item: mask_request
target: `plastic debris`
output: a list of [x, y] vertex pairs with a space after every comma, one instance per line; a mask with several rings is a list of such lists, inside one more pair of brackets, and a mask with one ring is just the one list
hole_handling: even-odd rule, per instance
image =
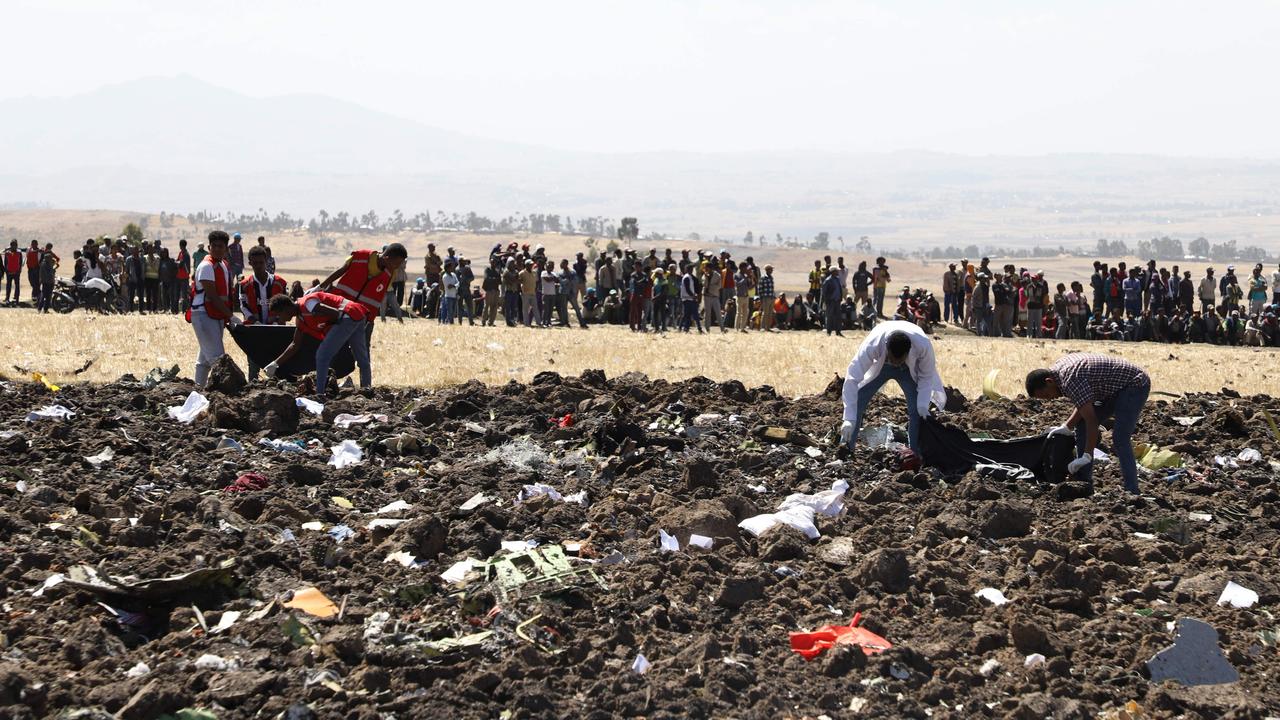
[[61, 388], [57, 385], [51, 382], [44, 373], [34, 372], [31, 375], [33, 381], [40, 382], [49, 390], [54, 393], [58, 392]]
[[1171, 418], [1181, 426], [1186, 427], [1194, 426], [1204, 419], [1204, 416], [1175, 416]]
[[97, 467], [112, 460], [115, 456], [114, 450], [110, 447], [105, 447], [102, 451], [95, 455], [91, 456], [86, 456], [84, 459], [91, 464]]
[[691, 534], [688, 541], [688, 545], [706, 549], [712, 549], [714, 544], [714, 540], [713, 538], [697, 534]]
[[1227, 605], [1236, 608], [1242, 609], [1252, 607], [1259, 599], [1258, 593], [1250, 589], [1244, 587], [1232, 581], [1228, 581], [1217, 602], [1218, 606]]
[[409, 519], [378, 518], [373, 520], [372, 520], [366, 525], [367, 529], [372, 530], [383, 528], [391, 528], [410, 521]]
[[334, 526], [328, 530], [326, 534], [333, 538], [338, 544], [349, 538], [355, 536], [355, 530], [344, 524]]
[[659, 529], [660, 550], [664, 552], [678, 552], [681, 547], [677, 538], [669, 534], [665, 530]]
[[323, 618], [331, 617], [337, 614], [339, 609], [331, 600], [315, 587], [307, 587], [294, 592], [292, 598], [287, 602], [281, 603], [283, 607], [297, 609], [316, 617]]
[[298, 441], [290, 441], [278, 439], [261, 438], [258, 444], [280, 452], [291, 453], [306, 453], [306, 448]]
[[323, 413], [324, 405], [316, 401], [309, 399], [300, 397], [295, 399], [297, 407], [301, 408], [314, 415], [320, 416]]
[[1190, 618], [1181, 618], [1176, 623], [1176, 631], [1173, 645], [1157, 653], [1146, 663], [1151, 681], [1155, 683], [1171, 680], [1189, 686], [1231, 683], [1239, 680], [1239, 674], [1226, 658], [1218, 643], [1218, 633], [1213, 627], [1202, 621]]
[[168, 416], [175, 419], [184, 424], [189, 424], [209, 407], [209, 400], [197, 391], [192, 391], [185, 400], [182, 406], [168, 407], [167, 412]]
[[995, 606], [1001, 606], [1010, 602], [1003, 593], [998, 589], [990, 587], [985, 587], [974, 593], [974, 596], [985, 600]]
[[631, 665], [632, 672], [642, 675], [646, 673], [650, 669], [651, 664], [643, 654], [638, 654]]
[[387, 416], [382, 414], [360, 414], [356, 415], [343, 413], [334, 417], [333, 424], [338, 427], [345, 429], [357, 424], [367, 424], [375, 421], [382, 423], [387, 422]]
[[794, 506], [784, 511], [762, 514], [745, 519], [739, 523], [738, 527], [758, 537], [779, 525], [786, 525], [800, 531], [809, 539], [817, 539], [820, 534], [814, 522], [814, 512], [811, 507], [803, 506]]
[[135, 678], [142, 677], [150, 673], [151, 671], [150, 667], [144, 662], [140, 661], [129, 669], [125, 674], [127, 678]]
[[333, 504], [338, 507], [349, 510], [355, 509], [353, 503], [347, 498], [340, 496], [332, 496], [330, 499]]
[[832, 483], [831, 489], [813, 494], [792, 494], [786, 497], [778, 507], [778, 511], [785, 511], [794, 507], [808, 507], [817, 515], [833, 517], [837, 516], [842, 512], [844, 504], [844, 497], [849, 485], [843, 480], [837, 480]]
[[254, 472], [250, 472], [241, 475], [231, 484], [223, 488], [223, 492], [231, 493], [264, 490], [270, 485], [269, 481], [264, 475]]
[[1139, 464], [1148, 469], [1153, 470], [1182, 467], [1184, 463], [1180, 454], [1170, 450], [1164, 450], [1154, 445], [1148, 446], [1140, 445], [1134, 449]]
[[1262, 461], [1262, 456], [1259, 450], [1251, 448], [1247, 448], [1240, 451], [1236, 458], [1240, 463], [1249, 464]]
[[501, 541], [500, 546], [501, 550], [508, 553], [520, 553], [538, 547], [539, 543], [535, 540], [528, 540]]
[[501, 462], [511, 468], [522, 471], [537, 470], [549, 464], [551, 459], [548, 453], [535, 442], [526, 437], [522, 437], [494, 448], [480, 457], [482, 462]]
[[568, 428], [573, 426], [575, 421], [572, 413], [568, 413], [563, 416], [558, 418], [554, 417], [548, 419], [548, 422], [558, 428]]
[[331, 447], [332, 455], [327, 464], [339, 469], [358, 464], [362, 461], [363, 451], [359, 444], [353, 440], [343, 440], [340, 444]]
[[41, 586], [31, 591], [34, 597], [41, 597], [45, 591], [59, 585], [67, 579], [63, 573], [54, 573], [47, 578]]
[[583, 505], [587, 504], [587, 500], [585, 490], [570, 495], [564, 496], [553, 487], [544, 483], [524, 484], [516, 499], [516, 503], [526, 502], [540, 496], [545, 496], [554, 501], [575, 503]]
[[459, 506], [459, 510], [468, 511], [473, 510], [484, 504], [489, 502], [493, 499], [482, 492], [478, 492], [462, 504]]
[[480, 562], [471, 558], [468, 558], [457, 562], [439, 576], [448, 583], [459, 583], [463, 581], [468, 573]]
[[882, 637], [863, 628], [857, 627], [862, 617], [860, 612], [855, 614], [849, 625], [827, 625], [810, 632], [794, 632], [789, 635], [792, 650], [799, 654], [807, 660], [811, 660], [835, 645], [849, 644], [859, 646], [866, 655], [878, 654], [892, 647], [891, 643]]
[[231, 667], [231, 663], [224, 659], [218, 656], [210, 654], [204, 654], [195, 660], [193, 664], [196, 669], [204, 670], [225, 671]]
[[409, 503], [403, 500], [397, 500], [382, 507], [374, 512], [378, 515], [405, 511], [411, 509], [413, 506]]
[[869, 428], [865, 428], [860, 431], [858, 437], [858, 442], [869, 448], [884, 447], [889, 447], [894, 441], [894, 425], [886, 423], [880, 426]]
[[68, 420], [77, 413], [61, 405], [47, 405], [39, 410], [31, 411], [26, 417], [26, 422], [35, 422], [41, 420]]
[[390, 553], [383, 562], [396, 562], [405, 567], [420, 567], [426, 564], [417, 562], [416, 557], [411, 553], [404, 551]]
[[990, 400], [1002, 400], [1006, 398], [995, 389], [995, 383], [1000, 371], [998, 368], [994, 368], [984, 377], [983, 384], [983, 396]]
[[979, 674], [985, 677], [989, 677], [999, 670], [1001, 667], [1001, 663], [993, 658], [986, 660], [979, 669]]
[[318, 521], [309, 521], [301, 524], [300, 528], [304, 530], [315, 531], [319, 531], [323, 530], [323, 524]]
[[209, 630], [213, 635], [224, 631], [230, 628], [243, 614], [239, 611], [225, 611], [221, 615], [217, 624]]
[[244, 449], [243, 445], [234, 439], [224, 435], [215, 447], [215, 450], [233, 450], [237, 452], [243, 453]]
[[1029, 669], [1046, 662], [1046, 658], [1043, 654], [1037, 653], [1033, 653], [1028, 655], [1027, 655], [1024, 661], [1024, 668]]
[[804, 452], [808, 457], [816, 459], [822, 457], [823, 453], [819, 448], [813, 447], [804, 447]]

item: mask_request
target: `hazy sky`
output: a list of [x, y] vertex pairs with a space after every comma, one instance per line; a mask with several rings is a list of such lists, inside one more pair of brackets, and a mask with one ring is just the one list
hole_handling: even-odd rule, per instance
[[528, 143], [598, 151], [820, 149], [883, 151], [908, 148], [977, 154], [1029, 154], [1081, 151], [1280, 157], [1280, 99], [1273, 76], [1280, 63], [1280, 2], [1139, 1], [876, 2], [795, 0], [718, 2], [700, 0], [419, 2], [260, 0], [197, 3], [180, 0], [3, 0], [5, 66], [0, 97], [69, 95], [144, 76], [184, 74], [257, 96], [304, 92], [330, 95], [448, 129]]

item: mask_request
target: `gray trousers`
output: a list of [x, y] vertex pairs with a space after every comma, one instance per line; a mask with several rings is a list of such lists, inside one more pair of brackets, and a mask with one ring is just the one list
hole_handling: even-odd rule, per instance
[[203, 388], [207, 381], [212, 364], [225, 354], [223, 339], [224, 321], [210, 318], [202, 307], [192, 311], [192, 326], [195, 332], [199, 347], [195, 369], [195, 383], [198, 388]]
[[1043, 309], [1038, 309], [1028, 308], [1028, 321], [1027, 336], [1030, 338], [1040, 338], [1042, 334]]
[[1007, 338], [1012, 337], [1012, 328], [1015, 306], [1011, 305], [997, 305], [994, 312], [995, 318], [995, 331], [992, 336], [1006, 337]]
[[529, 294], [521, 293], [521, 299], [522, 303], [521, 310], [523, 315], [524, 323], [526, 327], [532, 326], [538, 318], [538, 311], [537, 298], [536, 294]]

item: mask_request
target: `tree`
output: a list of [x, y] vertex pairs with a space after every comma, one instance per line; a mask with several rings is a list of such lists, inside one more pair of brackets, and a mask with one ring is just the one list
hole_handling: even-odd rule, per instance
[[126, 238], [130, 245], [138, 245], [143, 241], [144, 235], [142, 228], [137, 224], [132, 222], [126, 225], [122, 233]]
[[869, 240], [869, 237], [864, 235], [860, 237], [859, 241], [855, 246], [855, 251], [865, 254], [870, 254], [873, 250], [872, 246]]
[[1207, 258], [1210, 253], [1210, 243], [1207, 238], [1201, 236], [1189, 242], [1188, 247], [1189, 253], [1194, 256], [1203, 258]]
[[821, 250], [826, 250], [829, 246], [829, 232], [824, 231], [817, 234], [810, 246], [812, 249]]
[[639, 237], [639, 228], [637, 218], [631, 217], [624, 217], [621, 221], [621, 225], [617, 231], [617, 235], [618, 239], [628, 246]]
[[753, 234], [751, 231], [747, 231], [744, 237], [743, 241], [745, 246], [750, 246], [754, 243], [755, 239]]

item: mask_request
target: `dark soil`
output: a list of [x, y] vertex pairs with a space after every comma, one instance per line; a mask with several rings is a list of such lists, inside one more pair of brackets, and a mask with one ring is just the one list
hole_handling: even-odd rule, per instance
[[[219, 718], [278, 717], [850, 717], [934, 717], [1092, 717], [1133, 699], [1154, 717], [1257, 718], [1280, 711], [1273, 609], [1280, 597], [1277, 441], [1261, 410], [1280, 416], [1275, 399], [1199, 395], [1149, 404], [1136, 438], [1184, 453], [1190, 472], [1143, 476], [1143, 499], [1124, 496], [1113, 464], [1099, 467], [1092, 497], [1078, 485], [1012, 485], [978, 477], [895, 471], [889, 451], [835, 452], [831, 444], [839, 415], [838, 387], [818, 397], [785, 399], [770, 389], [696, 379], [676, 383], [590, 372], [574, 379], [543, 372], [530, 385], [467, 384], [436, 392], [408, 390], [345, 391], [318, 415], [290, 410], [288, 387], [210, 393], [212, 408], [188, 427], [165, 416], [191, 392], [190, 383], [71, 385], [52, 397], [41, 385], [13, 382], [0, 388], [0, 717], [150, 717], [185, 708], [208, 708]], [[604, 582], [509, 596], [481, 581], [449, 586], [439, 575], [458, 560], [498, 555], [502, 540], [581, 544], [571, 563], [593, 569]], [[1213, 624], [1240, 682], [1195, 689], [1144, 678], [1144, 662], [1172, 641], [1166, 624], [1183, 616]], [[843, 516], [820, 519], [817, 542], [785, 529], [753, 539], [736, 522], [775, 508], [788, 493], [824, 491], [838, 478], [851, 483]], [[1003, 437], [1044, 432], [1067, 416], [1066, 405], [977, 399], [951, 421]], [[807, 662], [789, 649], [788, 632], [849, 621], [855, 612], [896, 647], [876, 657], [842, 647]], [[50, 576], [84, 564], [109, 577], [161, 578], [228, 563], [230, 571], [198, 586], [94, 594], [67, 581], [34, 595]], [[315, 586], [343, 610], [323, 620], [279, 606], [290, 591]], [[521, 486], [536, 482], [587, 495], [587, 505], [539, 499], [516, 505]], [[1228, 579], [1257, 591], [1261, 601], [1249, 610], [1215, 605]], [[341, 470], [326, 465], [330, 447], [345, 439], [360, 441], [365, 461]], [[70, 421], [23, 422], [26, 413], [56, 401], [78, 412]], [[1231, 469], [1213, 468], [1213, 455], [1259, 449], [1264, 461]], [[492, 630], [480, 643], [438, 653], [426, 642]], [[901, 401], [878, 398], [867, 422], [904, 419]], [[264, 437], [314, 443], [307, 454], [287, 454], [256, 444]], [[331, 419], [341, 413], [383, 413], [389, 420], [337, 429]], [[222, 491], [248, 471], [267, 477], [266, 490]], [[1012, 602], [997, 608], [973, 595], [984, 586], [1000, 589]], [[504, 444], [525, 437], [550, 457], [520, 455]], [[682, 551], [659, 553], [658, 529], [677, 535]], [[712, 551], [686, 546], [690, 532], [716, 538]], [[495, 499], [467, 512], [458, 507], [481, 491]], [[423, 564], [407, 568], [386, 558], [403, 550]], [[368, 529], [376, 517], [411, 519], [397, 527]], [[327, 531], [343, 523], [356, 533], [339, 544]], [[413, 505], [409, 511], [373, 514], [396, 499]], [[215, 449], [224, 435], [242, 443], [245, 452]], [[223, 670], [194, 662], [208, 653], [229, 663]], [[653, 663], [646, 675], [631, 672], [637, 653]], [[86, 459], [109, 447], [116, 456], [97, 467]], [[228, 611], [242, 614], [228, 629], [211, 632]], [[1171, 418], [1196, 415], [1206, 419], [1184, 428]], [[1029, 653], [1044, 654], [1046, 662], [1024, 669]], [[984, 676], [979, 669], [994, 658], [1002, 667]], [[766, 425], [794, 431], [780, 439]]]

